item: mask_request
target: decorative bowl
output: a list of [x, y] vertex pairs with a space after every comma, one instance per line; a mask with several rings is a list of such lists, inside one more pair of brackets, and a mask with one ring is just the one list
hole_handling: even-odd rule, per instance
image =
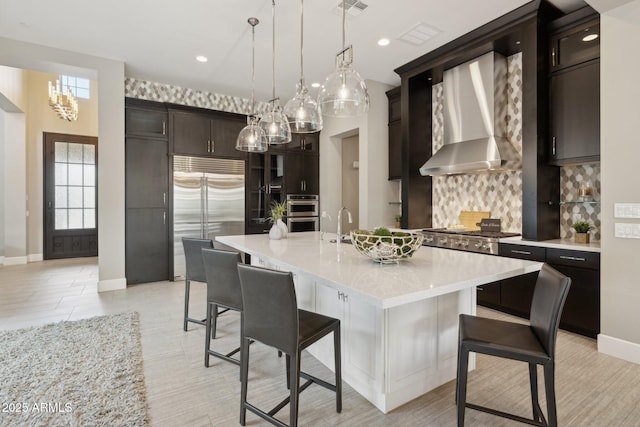
[[378, 235], [360, 230], [350, 232], [352, 244], [358, 252], [368, 257], [377, 262], [385, 264], [390, 263], [397, 263], [401, 260], [410, 258], [413, 254], [421, 245], [424, 237], [422, 233], [395, 232], [388, 236]]

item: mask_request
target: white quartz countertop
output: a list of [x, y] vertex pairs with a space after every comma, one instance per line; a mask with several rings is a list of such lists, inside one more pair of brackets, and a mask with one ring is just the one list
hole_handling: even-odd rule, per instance
[[499, 243], [513, 244], [551, 248], [586, 251], [589, 252], [601, 252], [600, 247], [600, 242], [594, 242], [586, 244], [577, 243], [569, 239], [558, 239], [543, 241], [533, 241], [523, 240], [521, 236], [517, 236], [518, 237], [501, 238]]
[[235, 249], [263, 259], [295, 273], [303, 273], [330, 284], [339, 290], [357, 294], [371, 303], [384, 309], [469, 288], [499, 280], [540, 270], [542, 263], [424, 246], [418, 249], [412, 258], [401, 261], [397, 264], [379, 264], [358, 253], [352, 245], [347, 243], [330, 243], [327, 236], [321, 241], [319, 232], [304, 232], [300, 233], [289, 233], [286, 239], [270, 240], [266, 234], [252, 235], [218, 236], [215, 240]]

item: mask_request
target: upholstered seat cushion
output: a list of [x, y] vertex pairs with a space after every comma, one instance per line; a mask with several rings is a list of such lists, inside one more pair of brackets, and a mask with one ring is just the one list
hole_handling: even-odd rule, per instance
[[476, 351], [487, 354], [518, 360], [540, 364], [544, 364], [551, 360], [537, 337], [529, 325], [502, 321], [498, 320], [472, 316], [461, 314], [460, 319], [460, 343], [470, 351]]

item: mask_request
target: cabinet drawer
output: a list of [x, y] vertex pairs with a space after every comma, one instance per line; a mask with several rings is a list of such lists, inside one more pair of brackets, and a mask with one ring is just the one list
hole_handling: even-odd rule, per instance
[[595, 252], [575, 251], [571, 250], [555, 249], [549, 248], [547, 251], [547, 262], [550, 264], [561, 265], [598, 270], [600, 267], [600, 254]]
[[545, 262], [545, 256], [546, 248], [542, 247], [523, 245], [519, 245], [507, 244], [501, 243], [499, 246], [500, 256], [534, 261]]

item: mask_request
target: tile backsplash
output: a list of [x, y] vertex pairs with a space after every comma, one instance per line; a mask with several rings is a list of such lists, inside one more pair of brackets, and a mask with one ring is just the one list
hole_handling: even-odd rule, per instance
[[[499, 173], [470, 174], [447, 176], [434, 176], [432, 181], [433, 215], [433, 227], [443, 227], [460, 222], [459, 215], [462, 210], [478, 210], [491, 212], [491, 217], [502, 219], [502, 229], [506, 231], [521, 232], [522, 226], [522, 171], [511, 171]], [[507, 136], [518, 152], [522, 154], [522, 53], [508, 57], [508, 93], [507, 116]], [[442, 83], [432, 86], [432, 121], [433, 151], [434, 153], [443, 145], [443, 88]]]
[[[433, 210], [433, 227], [443, 227], [459, 223], [459, 215], [462, 210], [490, 211], [492, 217], [502, 219], [502, 230], [522, 233], [522, 171], [512, 171], [496, 173], [455, 175], [451, 176], [434, 176], [432, 182]], [[587, 220], [597, 228], [591, 234], [591, 241], [600, 241], [600, 163], [565, 166], [560, 169], [560, 237], [572, 240], [574, 231], [571, 226], [576, 220]], [[507, 136], [515, 148], [522, 154], [522, 54], [518, 53], [508, 58]], [[443, 144], [443, 87], [441, 83], [432, 87], [432, 140], [434, 154]], [[581, 185], [590, 185], [592, 202], [579, 200], [578, 191]]]
[[[210, 92], [202, 91], [165, 84], [134, 79], [132, 78], [125, 78], [125, 96], [128, 97], [149, 100], [159, 102], [164, 102], [229, 112], [247, 115], [251, 113], [251, 101], [248, 99]], [[266, 111], [268, 104], [263, 102], [256, 102], [256, 112]]]
[[[560, 199], [563, 204], [561, 205], [560, 234], [560, 238], [573, 238], [574, 230], [570, 227], [573, 223], [579, 220], [586, 220], [596, 227], [591, 233], [591, 241], [600, 241], [601, 232], [600, 228], [601, 224], [601, 217], [600, 194], [601, 183], [600, 163], [594, 163], [592, 164], [584, 164], [561, 167], [560, 174]], [[579, 188], [582, 186], [589, 186], [591, 191], [591, 195], [585, 202], [579, 196]]]

